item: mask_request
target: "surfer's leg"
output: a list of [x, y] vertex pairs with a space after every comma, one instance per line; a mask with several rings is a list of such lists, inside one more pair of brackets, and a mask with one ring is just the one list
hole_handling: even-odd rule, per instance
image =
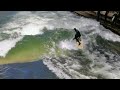
[[76, 39], [76, 42], [80, 43], [78, 44], [80, 45], [81, 44], [79, 40], [80, 39]]
[[79, 40], [79, 46], [81, 44]]

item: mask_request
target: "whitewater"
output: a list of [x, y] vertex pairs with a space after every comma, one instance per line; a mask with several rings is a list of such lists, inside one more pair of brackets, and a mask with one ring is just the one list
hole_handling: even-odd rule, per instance
[[[99, 22], [93, 19], [89, 19], [81, 16], [77, 16], [74, 14], [70, 12], [66, 11], [33, 11], [35, 12], [29, 11], [19, 11], [14, 14], [9, 16], [7, 21], [0, 26], [0, 64], [17, 63], [31, 62], [32, 61], [42, 59], [44, 64], [54, 73], [60, 78], [63, 79], [87, 79], [108, 78], [113, 78], [115, 79], [120, 78], [120, 60], [120, 47], [119, 49], [120, 43], [120, 36], [117, 35], [112, 32], [108, 29], [104, 28]], [[74, 32], [73, 28], [77, 28], [81, 33], [82, 35], [82, 39], [84, 43], [84, 48], [81, 50], [77, 48], [74, 40], [72, 40], [74, 36], [75, 32]], [[31, 44], [32, 44], [39, 48], [38, 52], [35, 46], [33, 50], [30, 45]], [[17, 47], [24, 48], [24, 50], [23, 51], [19, 52], [20, 49]], [[30, 59], [29, 55], [33, 55], [34, 58], [30, 60]], [[25, 58], [22, 58], [23, 56], [24, 51], [25, 50]], [[16, 53], [13, 55], [14, 51]], [[19, 55], [15, 57], [14, 55]], [[19, 46], [22, 45], [23, 44], [23, 46]]]

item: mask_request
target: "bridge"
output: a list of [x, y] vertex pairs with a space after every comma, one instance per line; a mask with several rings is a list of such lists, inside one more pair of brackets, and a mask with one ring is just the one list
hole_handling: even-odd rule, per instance
[[109, 14], [108, 12], [106, 19], [105, 17], [106, 11], [100, 11], [100, 14], [98, 18], [98, 11], [73, 11], [73, 13], [77, 15], [87, 17], [85, 18], [90, 18], [98, 20], [100, 23], [102, 25], [106, 28], [110, 30], [116, 34], [120, 36], [120, 17], [118, 18], [117, 19], [116, 23], [114, 24], [112, 24], [113, 20], [112, 22], [113, 15], [117, 12], [115, 11], [109, 11]]

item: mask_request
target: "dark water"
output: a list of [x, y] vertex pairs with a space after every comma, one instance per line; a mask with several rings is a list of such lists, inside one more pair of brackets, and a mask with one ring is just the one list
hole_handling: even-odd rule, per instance
[[15, 14], [16, 13], [18, 12], [16, 11], [0, 11], [0, 17], [3, 17]]
[[7, 70], [4, 69], [3, 72], [1, 70], [1, 73], [5, 73], [3, 74], [1, 74], [0, 78], [7, 79], [57, 79], [57, 76], [49, 70], [46, 66], [46, 65], [43, 64], [42, 60], [40, 60], [38, 61], [26, 63], [16, 64], [2, 65], [0, 67], [4, 67], [3, 68], [7, 67]]

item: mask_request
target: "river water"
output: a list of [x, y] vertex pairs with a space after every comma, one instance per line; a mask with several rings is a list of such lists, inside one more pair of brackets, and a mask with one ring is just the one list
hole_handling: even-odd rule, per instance
[[[1, 14], [0, 19], [0, 74], [0, 78], [24, 78], [43, 79], [41, 78], [54, 79], [56, 78], [63, 79], [116, 79], [120, 78], [120, 69], [119, 71], [120, 63], [120, 36], [113, 33], [109, 30], [104, 28], [100, 23], [93, 19], [89, 19], [84, 17], [77, 16], [71, 12], [65, 11], [16, 11], [16, 12], [13, 11]], [[78, 49], [74, 40], [72, 40], [75, 34], [73, 28], [77, 28], [81, 32], [82, 36], [83, 44], [84, 45], [83, 49]]]

